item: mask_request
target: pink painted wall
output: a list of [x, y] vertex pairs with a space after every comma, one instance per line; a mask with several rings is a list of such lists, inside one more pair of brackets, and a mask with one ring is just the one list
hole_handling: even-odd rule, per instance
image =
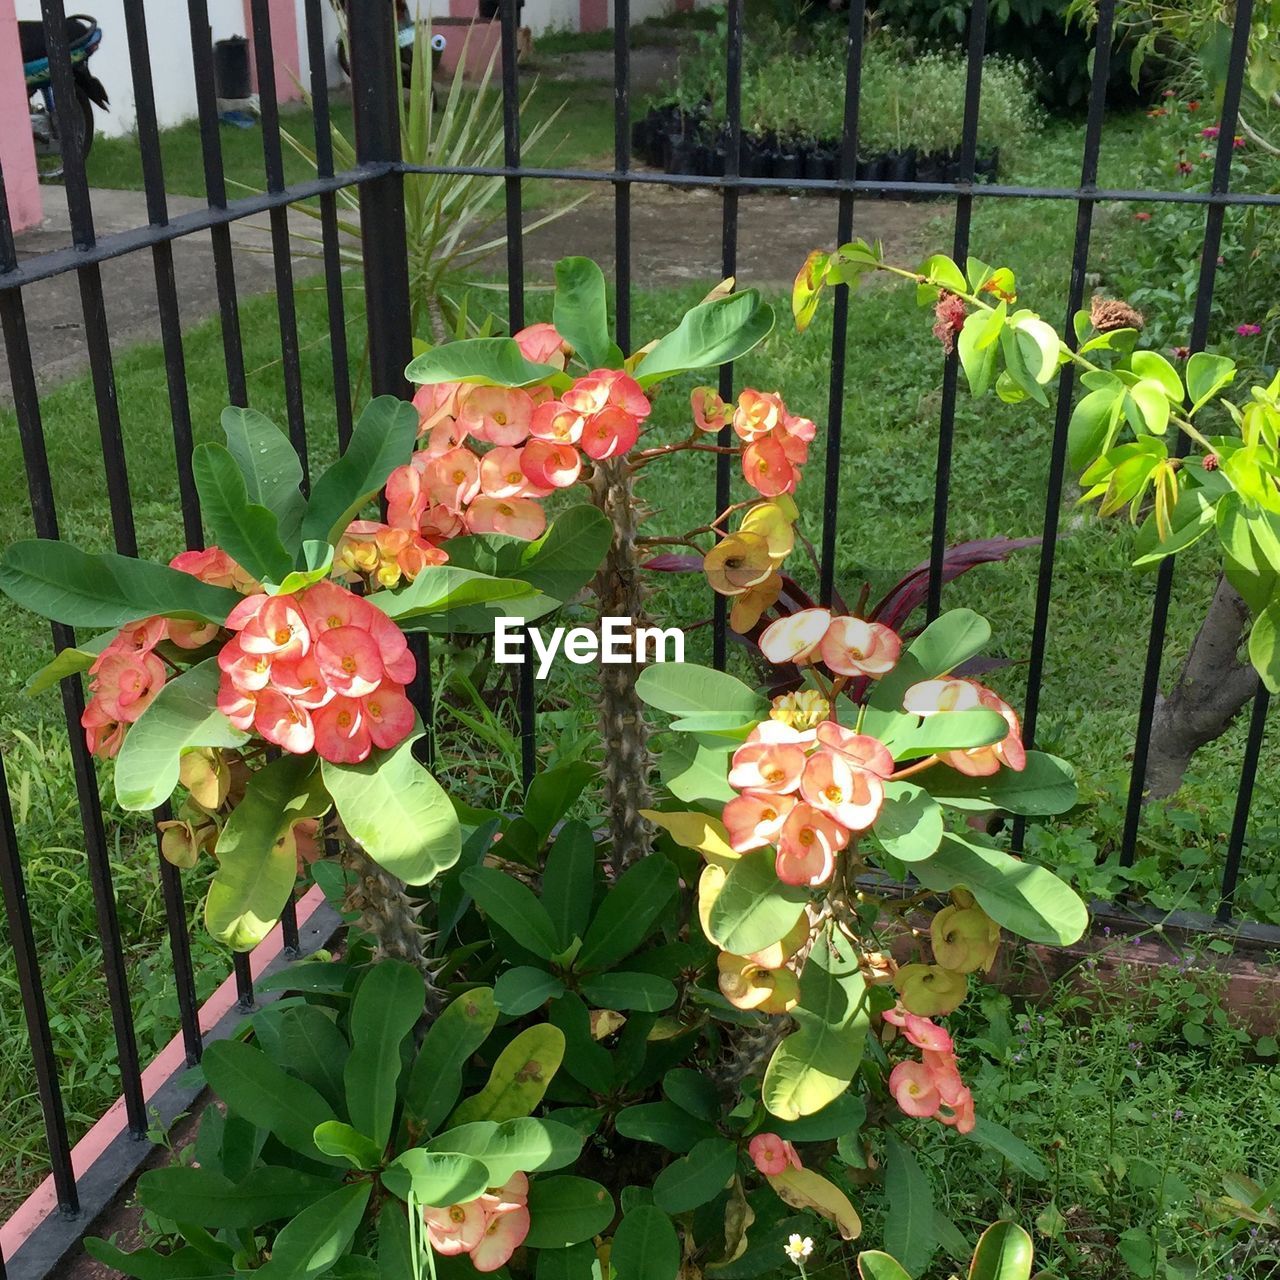
[[464, 79], [474, 83], [482, 78], [492, 58], [494, 85], [501, 76], [501, 25], [498, 21], [486, 22], [469, 17], [452, 17], [446, 18], [436, 17], [433, 22], [433, 31], [445, 37], [446, 45], [441, 57], [437, 83], [447, 86], [452, 80], [455, 70], [465, 54]]
[[[302, 94], [298, 84], [301, 66], [298, 39], [298, 21], [296, 0], [268, 0], [274, 61], [276, 97], [279, 103], [300, 100]], [[250, 65], [253, 87], [257, 89], [256, 61], [253, 46], [253, 27], [250, 0], [243, 0], [245, 28], [250, 44]]]
[[607, 30], [610, 25], [609, 5], [608, 0], [580, 0], [580, 32], [597, 32]]
[[25, 90], [14, 0], [0, 0], [0, 165], [3, 169], [9, 214], [16, 231], [37, 225], [42, 221], [42, 202], [30, 129], [27, 98]]

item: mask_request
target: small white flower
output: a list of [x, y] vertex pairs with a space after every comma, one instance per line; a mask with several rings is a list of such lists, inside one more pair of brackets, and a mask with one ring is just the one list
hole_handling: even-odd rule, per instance
[[802, 1237], [797, 1233], [790, 1236], [787, 1243], [784, 1247], [784, 1251], [789, 1259], [797, 1265], [801, 1265], [803, 1261], [811, 1256], [813, 1249], [813, 1240], [809, 1237]]

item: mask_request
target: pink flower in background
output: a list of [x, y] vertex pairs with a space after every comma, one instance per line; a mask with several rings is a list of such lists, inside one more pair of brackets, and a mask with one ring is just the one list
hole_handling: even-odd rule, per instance
[[536, 500], [526, 497], [496, 498], [482, 495], [472, 503], [466, 512], [467, 526], [472, 533], [499, 533], [531, 541], [541, 536], [546, 527], [546, 514]]
[[738, 853], [745, 853], [774, 844], [778, 840], [785, 820], [796, 803], [795, 796], [763, 791], [747, 790], [726, 803], [721, 816], [727, 832], [731, 848]]
[[765, 1132], [754, 1136], [748, 1144], [748, 1154], [759, 1172], [768, 1176], [779, 1174], [788, 1168], [801, 1169], [803, 1166], [792, 1144], [784, 1140], [775, 1133]]
[[1139, 211], [1133, 215], [1135, 220], [1143, 223], [1147, 223], [1151, 221], [1152, 215], [1150, 212], [1144, 211]]
[[1221, 131], [1219, 126], [1215, 125], [1204, 128], [1200, 131], [1202, 137], [1209, 139], [1216, 139], [1219, 135]]
[[518, 445], [528, 437], [534, 406], [531, 396], [525, 390], [501, 387], [474, 387], [464, 399], [458, 412], [458, 423], [471, 435], [495, 445]]
[[571, 349], [552, 324], [538, 323], [527, 327], [514, 334], [513, 338], [525, 358], [531, 362], [550, 365], [562, 371], [566, 366], [568, 354]]
[[1242, 323], [1237, 326], [1235, 331], [1240, 336], [1258, 336], [1262, 331], [1261, 325], [1254, 323]]
[[842, 616], [833, 620], [821, 643], [820, 650], [823, 662], [832, 671], [838, 674], [878, 678], [888, 673], [897, 662], [901, 648], [901, 641], [897, 633], [887, 626], [850, 616]]
[[734, 414], [714, 388], [703, 386], [694, 389], [691, 395], [691, 409], [695, 426], [699, 431], [713, 434], [733, 422]]

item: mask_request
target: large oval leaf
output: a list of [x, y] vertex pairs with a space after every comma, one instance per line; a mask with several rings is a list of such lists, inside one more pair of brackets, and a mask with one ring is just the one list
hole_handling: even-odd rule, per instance
[[1033, 1247], [1031, 1238], [1023, 1228], [1011, 1222], [1001, 1221], [988, 1228], [980, 1238], [969, 1272], [969, 1280], [1029, 1280], [1033, 1263]]
[[143, 1172], [135, 1190], [140, 1204], [160, 1217], [217, 1230], [259, 1227], [269, 1222], [292, 1217], [332, 1189], [335, 1181], [297, 1170], [260, 1165], [238, 1184], [213, 1169], [175, 1166]]
[[221, 624], [243, 597], [234, 591], [209, 585], [175, 569], [112, 553], [90, 554], [57, 540], [37, 539], [15, 542], [0, 555], [0, 589], [18, 604], [42, 616], [74, 627], [111, 628], [158, 614]]
[[1080, 939], [1088, 925], [1087, 907], [1074, 890], [1043, 867], [1023, 861], [1001, 851], [970, 844], [952, 835], [947, 835], [935, 856], [913, 865], [913, 871], [924, 887], [941, 893], [960, 885], [970, 890], [983, 910], [997, 923], [1032, 942], [1050, 945], [1069, 945]]
[[787, 1168], [781, 1173], [768, 1176], [768, 1181], [783, 1202], [795, 1208], [813, 1210], [835, 1224], [842, 1238], [849, 1241], [861, 1234], [861, 1220], [849, 1199], [839, 1187], [815, 1171], [807, 1168]]
[[574, 966], [581, 972], [613, 965], [639, 947], [679, 887], [675, 869], [665, 857], [654, 855], [640, 861], [623, 873], [601, 904], [588, 928]]
[[920, 775], [920, 781], [940, 803], [964, 810], [1001, 809], [1010, 813], [1026, 816], [1055, 815], [1069, 811], [1078, 802], [1078, 792], [1073, 769], [1067, 762], [1042, 752], [1030, 751], [1027, 755], [1025, 768], [1020, 771], [1002, 768], [994, 775], [977, 777], [961, 774], [946, 766], [936, 766]]
[[243, 475], [232, 454], [222, 445], [206, 441], [192, 451], [192, 469], [199, 496], [201, 515], [213, 537], [213, 541], [257, 579], [280, 583], [293, 569], [293, 558], [279, 539], [277, 515], [265, 506], [250, 501]]
[[524, 1243], [529, 1247], [541, 1249], [562, 1249], [590, 1239], [607, 1228], [615, 1213], [615, 1204], [609, 1192], [597, 1182], [577, 1176], [565, 1175], [549, 1178], [540, 1178], [530, 1184], [528, 1199], [530, 1229]]
[[300, 461], [291, 441], [277, 425], [256, 410], [232, 406], [222, 410], [221, 421], [228, 449], [238, 465], [244, 481], [249, 500], [275, 513], [279, 539], [290, 552], [296, 554], [306, 502], [300, 490], [303, 477]]
[[680, 1245], [674, 1225], [666, 1214], [654, 1205], [638, 1205], [626, 1214], [614, 1234], [610, 1262], [618, 1280], [676, 1280], [680, 1264]]
[[349, 834], [379, 865], [408, 884], [425, 885], [457, 862], [461, 852], [461, 833], [456, 813], [446, 793], [412, 754], [412, 744], [421, 735], [420, 731], [389, 751], [375, 751], [364, 763], [350, 766], [322, 760], [322, 779]]
[[489, 1184], [489, 1174], [484, 1162], [466, 1154], [429, 1152], [420, 1148], [414, 1148], [403, 1153], [387, 1167], [382, 1176], [383, 1185], [400, 1199], [407, 1199], [411, 1191], [420, 1205], [445, 1206], [470, 1201], [484, 1192]]
[[512, 387], [524, 387], [547, 383], [567, 384], [568, 380], [561, 371], [552, 366], [534, 363], [526, 359], [515, 340], [509, 338], [479, 338], [444, 344], [416, 357], [406, 368], [406, 377], [410, 382], [426, 385], [447, 382], [461, 382]]
[[636, 378], [644, 388], [682, 372], [730, 362], [749, 352], [769, 335], [774, 325], [774, 313], [753, 288], [699, 304], [687, 312], [676, 329], [658, 341], [636, 369]]
[[446, 1131], [431, 1140], [427, 1149], [471, 1155], [482, 1161], [489, 1170], [489, 1186], [502, 1186], [519, 1171], [528, 1173], [562, 1168], [576, 1160], [583, 1146], [584, 1137], [567, 1125], [549, 1119], [530, 1117], [519, 1117], [498, 1123], [487, 1121], [471, 1122]]
[[903, 1264], [910, 1274], [918, 1275], [925, 1269], [938, 1245], [933, 1226], [934, 1206], [932, 1186], [927, 1175], [909, 1148], [890, 1131], [886, 1136], [885, 1194], [887, 1207], [884, 1230], [884, 1242], [888, 1251]]
[[351, 1010], [350, 1037], [352, 1048], [344, 1072], [347, 1109], [353, 1126], [381, 1148], [385, 1146], [390, 1134], [402, 1064], [401, 1045], [422, 1014], [427, 993], [421, 972], [403, 961], [384, 960], [371, 969], [358, 986]]
[[361, 1222], [372, 1191], [371, 1181], [359, 1181], [343, 1186], [304, 1210], [283, 1228], [272, 1243], [270, 1262], [257, 1273], [263, 1280], [307, 1280], [327, 1272], [346, 1253]]
[[769, 704], [760, 694], [729, 674], [695, 664], [683, 663], [661, 663], [649, 666], [640, 673], [636, 683], [636, 694], [648, 705], [677, 717], [687, 717], [706, 712], [740, 715], [743, 723], [760, 719], [768, 712]]
[[560, 1029], [549, 1024], [541, 1024], [523, 1030], [504, 1049], [495, 1063], [486, 1086], [456, 1108], [451, 1118], [452, 1124], [459, 1125], [478, 1120], [500, 1121], [527, 1116], [537, 1108], [564, 1058], [565, 1036]]
[[700, 1141], [687, 1155], [674, 1161], [659, 1173], [653, 1185], [654, 1204], [666, 1212], [674, 1215], [697, 1208], [716, 1198], [733, 1177], [737, 1164], [738, 1151], [736, 1145], [727, 1139], [718, 1136]]
[[170, 797], [178, 783], [182, 752], [195, 747], [238, 747], [248, 740], [249, 735], [235, 728], [215, 706], [220, 677], [216, 659], [210, 658], [168, 682], [127, 733], [115, 763], [115, 786], [118, 803], [128, 811], [152, 811]]
[[604, 365], [609, 358], [613, 344], [609, 335], [605, 278], [600, 267], [588, 257], [571, 257], [562, 258], [555, 266], [556, 285], [553, 306], [553, 323], [557, 332], [570, 344], [575, 354], [588, 369], [595, 369]]
[[711, 907], [708, 922], [713, 941], [726, 951], [740, 955], [747, 955], [762, 950], [786, 936], [799, 920], [808, 896], [802, 888], [785, 884], [777, 878], [772, 854], [768, 850], [745, 855], [731, 866], [726, 881]]
[[462, 873], [461, 883], [487, 917], [521, 946], [535, 955], [548, 961], [561, 950], [556, 929], [546, 909], [528, 886], [496, 868], [477, 866]]
[[482, 1045], [496, 1024], [498, 1014], [493, 991], [479, 986], [454, 999], [429, 1027], [414, 1063], [405, 1092], [405, 1126], [412, 1140], [416, 1141], [437, 1127], [453, 1107], [460, 1093], [463, 1066]]
[[911, 783], [887, 781], [885, 785], [885, 799], [871, 831], [887, 853], [903, 862], [914, 862], [928, 857], [935, 852], [942, 838], [944, 826], [941, 807], [924, 789]]

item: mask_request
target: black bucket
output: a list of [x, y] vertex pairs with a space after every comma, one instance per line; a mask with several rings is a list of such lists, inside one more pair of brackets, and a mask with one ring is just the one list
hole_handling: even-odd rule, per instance
[[248, 42], [244, 37], [238, 35], [217, 41], [214, 46], [214, 71], [216, 96], [225, 99], [243, 99], [251, 96], [251, 85]]

